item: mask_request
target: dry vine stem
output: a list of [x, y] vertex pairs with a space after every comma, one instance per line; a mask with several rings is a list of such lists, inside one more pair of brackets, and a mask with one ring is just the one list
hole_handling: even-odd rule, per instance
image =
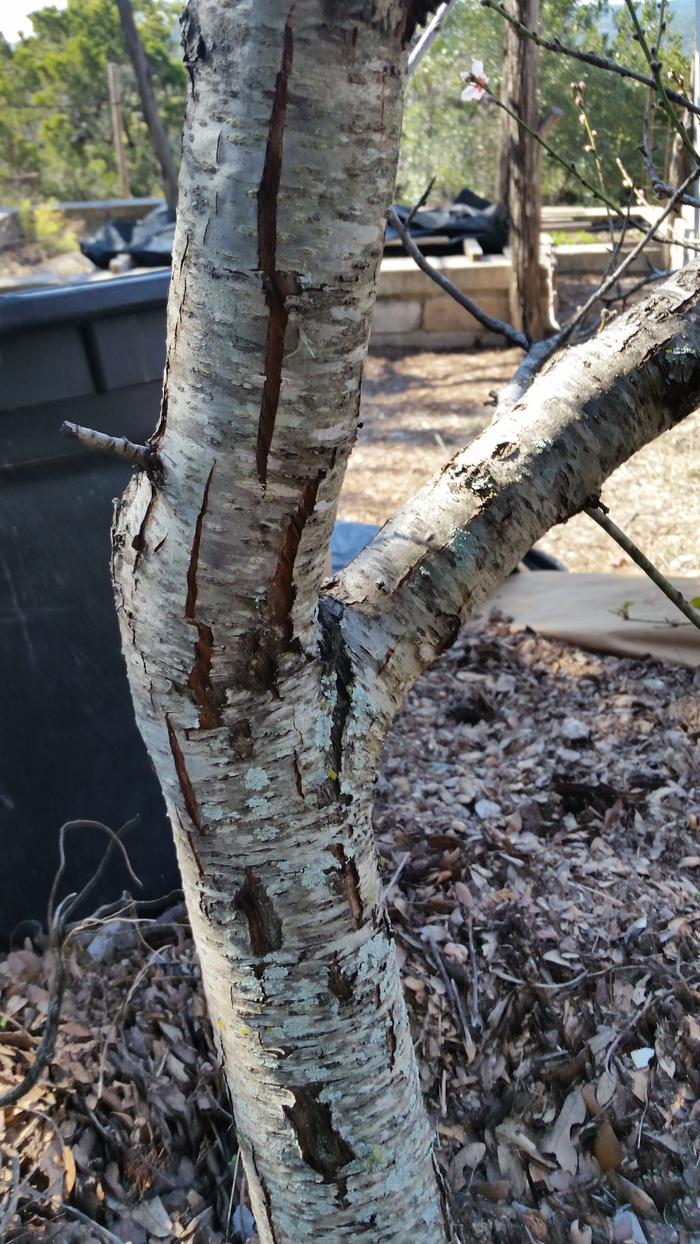
[[118, 509], [113, 540], [119, 618], [137, 719], [166, 796], [213, 1025], [219, 1039], [258, 1231], [264, 1244], [312, 1239], [330, 1244], [444, 1244], [454, 1233], [435, 1163], [372, 836], [373, 783], [387, 729], [409, 685], [453, 640], [461, 623], [549, 526], [578, 511], [611, 471], [639, 447], [690, 412], [700, 400], [698, 270], [691, 267], [602, 334], [556, 360], [512, 411], [444, 469], [333, 584], [323, 588], [325, 559], [344, 470], [357, 425], [360, 383], [398, 150], [406, 53], [421, 11], [404, 0], [201, 2], [187, 11], [186, 56], [193, 83], [184, 138], [162, 416], [153, 444], [164, 464], [163, 481], [135, 475]]

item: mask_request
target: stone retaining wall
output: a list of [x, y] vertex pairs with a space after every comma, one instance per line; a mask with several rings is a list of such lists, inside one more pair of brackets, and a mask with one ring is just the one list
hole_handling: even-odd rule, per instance
[[[477, 344], [501, 344], [503, 339], [483, 328], [476, 320], [423, 273], [409, 257], [384, 258], [381, 267], [371, 343], [372, 349], [381, 350], [390, 347], [434, 349], [458, 349]], [[498, 319], [509, 320], [510, 259], [502, 255], [484, 256], [477, 262], [458, 256], [432, 256], [429, 261], [463, 292], [473, 298], [483, 310]]]

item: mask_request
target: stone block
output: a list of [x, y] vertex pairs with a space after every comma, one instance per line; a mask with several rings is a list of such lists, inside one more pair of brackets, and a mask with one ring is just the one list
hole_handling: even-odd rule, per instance
[[422, 314], [422, 303], [417, 299], [385, 298], [380, 295], [376, 301], [373, 324], [375, 333], [397, 333], [414, 331], [420, 327]]
[[[423, 314], [423, 330], [432, 333], [460, 332], [478, 337], [486, 331], [473, 316], [446, 294], [426, 301]], [[475, 298], [482, 310], [496, 318], [508, 320], [509, 315], [508, 293], [506, 289], [500, 296], [492, 294]]]

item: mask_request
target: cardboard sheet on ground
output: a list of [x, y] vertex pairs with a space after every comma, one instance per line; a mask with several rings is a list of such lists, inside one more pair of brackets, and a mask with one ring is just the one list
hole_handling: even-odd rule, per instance
[[[530, 628], [542, 636], [563, 641], [591, 651], [634, 657], [650, 656], [660, 661], [694, 667], [700, 666], [700, 631], [685, 619], [645, 575], [584, 573], [515, 573], [480, 610], [478, 617], [484, 621], [494, 609], [512, 619], [517, 629]], [[700, 596], [700, 578], [677, 577], [671, 580], [688, 600]]]

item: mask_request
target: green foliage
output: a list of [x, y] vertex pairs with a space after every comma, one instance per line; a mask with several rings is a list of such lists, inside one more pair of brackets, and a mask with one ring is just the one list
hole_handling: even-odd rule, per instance
[[[485, 102], [460, 103], [460, 72], [470, 70], [472, 58], [483, 61], [490, 92], [498, 97], [505, 22], [497, 14], [481, 7], [477, 0], [463, 0], [453, 10], [442, 37], [424, 59], [408, 89], [398, 183], [400, 200], [414, 202], [432, 176], [436, 176], [435, 198], [451, 199], [464, 185], [491, 199], [495, 194], [501, 111]], [[584, 105], [597, 140], [607, 194], [617, 201], [626, 200], [625, 171], [637, 186], [647, 182], [640, 150], [643, 114], [648, 92], [644, 87], [560, 55], [542, 52], [540, 58], [541, 116], [546, 119], [555, 109], [559, 115], [546, 138], [567, 163], [573, 161], [591, 183], [598, 185], [598, 176], [574, 100], [573, 84], [583, 82]], [[648, 74], [644, 55], [634, 39], [629, 15], [624, 6], [606, 7], [605, 0], [541, 0], [541, 28], [543, 35], [605, 56]], [[543, 153], [542, 186], [544, 202], [595, 202], [574, 176]], [[688, 64], [670, 18], [661, 53], [664, 74], [689, 81]], [[655, 153], [660, 171], [664, 173], [670, 150], [668, 123], [658, 108], [654, 110]], [[640, 18], [653, 44], [658, 17], [653, 0], [637, 4]]]
[[34, 206], [26, 199], [19, 204], [19, 218], [23, 237], [36, 243], [47, 257], [78, 250], [78, 237], [71, 229], [65, 214], [60, 211], [56, 202], [50, 200]]
[[[128, 170], [133, 195], [147, 195], [161, 193], [158, 168], [143, 117], [137, 87], [124, 45], [115, 0], [69, 0], [66, 9], [46, 8], [32, 14], [34, 36], [21, 38], [14, 48], [0, 37], [0, 202], [15, 204], [26, 198], [66, 200], [118, 196], [119, 190], [113, 145], [106, 65], [111, 61], [120, 66]], [[152, 72], [154, 88], [174, 152], [179, 150], [187, 78], [180, 58], [177, 16], [180, 6], [172, 0], [139, 0], [136, 18]]]

